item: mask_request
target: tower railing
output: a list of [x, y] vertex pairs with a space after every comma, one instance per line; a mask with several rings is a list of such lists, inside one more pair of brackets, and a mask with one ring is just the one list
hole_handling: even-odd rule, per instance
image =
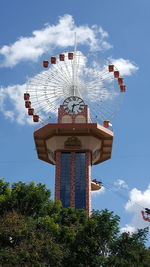
[[[34, 131], [36, 131], [48, 124], [52, 124], [56, 123], [56, 124], [58, 123], [56, 118], [53, 118], [49, 117], [48, 119], [44, 120], [39, 123], [38, 124], [38, 125], [34, 127]], [[95, 117], [91, 118], [91, 116], [88, 123], [90, 124], [91, 123], [96, 123], [102, 126], [103, 126], [103, 121], [101, 120], [99, 120]], [[113, 131], [112, 125], [111, 124], [108, 128], [109, 130]]]

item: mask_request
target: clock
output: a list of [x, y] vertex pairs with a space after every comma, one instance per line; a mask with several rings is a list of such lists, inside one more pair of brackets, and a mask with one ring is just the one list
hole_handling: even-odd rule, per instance
[[68, 98], [64, 100], [63, 105], [65, 111], [70, 114], [77, 114], [83, 111], [85, 105], [83, 100], [79, 97], [75, 96], [72, 96], [68, 97]]

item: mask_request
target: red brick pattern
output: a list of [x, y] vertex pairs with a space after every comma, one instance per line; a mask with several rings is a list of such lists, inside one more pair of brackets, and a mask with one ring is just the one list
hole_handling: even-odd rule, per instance
[[65, 115], [69, 115], [72, 119], [72, 123], [75, 123], [75, 118], [79, 115], [83, 115], [86, 119], [86, 123], [88, 123], [88, 107], [86, 104], [85, 106], [83, 110], [83, 111], [78, 114], [68, 114], [64, 109], [63, 105], [62, 104], [58, 110], [58, 123], [62, 123], [62, 117]]
[[[90, 152], [86, 152], [86, 209], [88, 214], [90, 215], [91, 213], [91, 154]], [[71, 152], [71, 163], [70, 188], [70, 205], [71, 207], [75, 207], [75, 152]], [[58, 151], [56, 153], [56, 169], [55, 188], [55, 200], [60, 200], [60, 178], [61, 160], [61, 153], [62, 152]]]
[[[91, 211], [91, 154], [90, 152], [86, 152], [86, 209], [89, 215], [90, 215]], [[70, 189], [70, 205], [71, 207], [75, 207], [75, 152], [71, 152], [71, 162]], [[60, 175], [61, 161], [60, 163], [61, 157], [61, 151], [57, 151], [56, 154], [56, 171], [55, 190], [55, 200], [60, 200]], [[63, 106], [62, 104], [58, 110], [58, 123], [62, 123], [62, 117], [65, 115], [69, 115], [72, 119], [72, 123], [75, 123], [75, 119], [78, 115], [79, 114], [69, 114], [66, 112], [65, 111]], [[85, 105], [84, 109], [83, 110], [79, 115], [82, 115], [86, 118], [86, 123], [88, 123], [88, 106]]]
[[75, 153], [73, 152], [71, 152], [71, 171], [70, 186], [70, 205], [71, 207], [75, 207], [75, 159], [74, 161], [75, 157]]
[[89, 215], [91, 214], [91, 154], [90, 152], [86, 152], [86, 209]]
[[61, 159], [61, 152], [56, 152], [55, 157], [56, 155], [56, 163], [55, 178], [55, 200], [60, 200], [60, 175]]

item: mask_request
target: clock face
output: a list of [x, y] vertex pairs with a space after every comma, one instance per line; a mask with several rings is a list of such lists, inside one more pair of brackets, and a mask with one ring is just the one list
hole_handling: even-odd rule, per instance
[[83, 111], [85, 105], [83, 100], [80, 98], [76, 96], [70, 96], [72, 97], [67, 97], [69, 98], [65, 99], [63, 105], [66, 112], [70, 114], [77, 114]]

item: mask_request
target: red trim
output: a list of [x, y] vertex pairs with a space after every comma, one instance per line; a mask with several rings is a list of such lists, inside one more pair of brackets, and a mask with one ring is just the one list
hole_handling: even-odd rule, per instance
[[[74, 131], [73, 129], [89, 129], [89, 130], [92, 129], [96, 129], [101, 130], [101, 131], [110, 135], [113, 136], [113, 132], [111, 130], [107, 129], [104, 127], [96, 123], [56, 123], [52, 124], [48, 124], [41, 128], [35, 131], [34, 134], [35, 136], [43, 132], [45, 132], [46, 129], [55, 129], [53, 130], [69, 129], [73, 131]], [[70, 135], [70, 133], [67, 134]], [[55, 135], [54, 133], [53, 135]], [[76, 135], [78, 135], [77, 133]]]

